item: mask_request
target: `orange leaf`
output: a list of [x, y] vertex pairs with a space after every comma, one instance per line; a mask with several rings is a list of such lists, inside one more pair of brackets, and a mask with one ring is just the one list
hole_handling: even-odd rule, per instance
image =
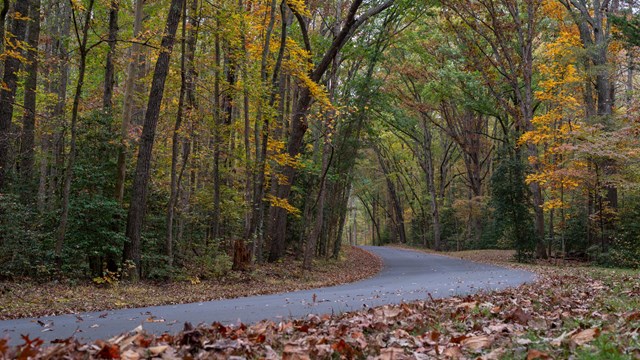
[[526, 359], [529, 360], [543, 360], [552, 359], [552, 357], [548, 354], [535, 349], [530, 349], [527, 355]]

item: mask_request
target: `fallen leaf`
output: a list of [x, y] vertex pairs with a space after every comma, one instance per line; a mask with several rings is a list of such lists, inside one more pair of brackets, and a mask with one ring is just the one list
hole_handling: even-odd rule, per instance
[[405, 358], [404, 351], [402, 348], [394, 347], [390, 347], [392, 348], [388, 348], [382, 349], [380, 351], [380, 355], [376, 358], [379, 360], [398, 360], [403, 359]]
[[481, 357], [482, 360], [499, 360], [503, 358], [506, 351], [502, 348], [497, 348], [499, 349], [495, 349], [489, 353]]
[[463, 357], [463, 354], [459, 346], [452, 346], [454, 347], [449, 347], [444, 350], [442, 354], [445, 358], [457, 360]]
[[461, 303], [456, 306], [456, 309], [459, 309], [470, 310], [476, 307], [478, 303], [477, 301], [473, 301], [469, 302], [465, 302]]
[[530, 349], [527, 354], [526, 360], [545, 360], [552, 359], [552, 357], [547, 353], [534, 349]]
[[527, 325], [528, 321], [531, 320], [531, 315], [520, 308], [517, 308], [507, 316], [505, 320], [510, 321], [521, 324], [522, 325]]
[[153, 316], [151, 316], [144, 321], [148, 322], [153, 323], [165, 322], [165, 319], [157, 318]]
[[121, 354], [121, 359], [124, 360], [138, 360], [142, 357], [138, 353], [132, 350], [127, 350]]
[[599, 337], [601, 331], [597, 328], [591, 328], [579, 332], [575, 334], [570, 338], [572, 342], [579, 346], [583, 345], [590, 342], [596, 338]]
[[490, 337], [486, 336], [475, 336], [462, 340], [461, 343], [462, 346], [469, 349], [473, 351], [478, 351], [491, 346], [493, 341]]
[[311, 360], [307, 349], [302, 348], [299, 344], [290, 343], [286, 344], [283, 351], [282, 360]]
[[120, 352], [120, 347], [114, 344], [110, 344], [100, 340], [98, 340], [95, 344], [100, 347], [100, 350], [96, 353], [96, 357], [104, 359], [121, 359]]
[[458, 336], [453, 336], [450, 340], [451, 343], [459, 344], [463, 341], [469, 338], [465, 335], [462, 335]]

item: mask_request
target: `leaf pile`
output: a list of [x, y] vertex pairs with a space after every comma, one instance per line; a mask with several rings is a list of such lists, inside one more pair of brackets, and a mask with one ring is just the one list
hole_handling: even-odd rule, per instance
[[224, 278], [205, 280], [195, 283], [188, 281], [177, 281], [165, 283], [142, 282], [135, 284], [120, 283], [110, 287], [98, 287], [90, 282], [76, 284], [69, 282], [36, 283], [27, 281], [23, 282], [0, 282], [0, 320], [28, 317], [35, 317], [93, 311], [197, 302], [292, 291], [349, 283], [375, 275], [383, 266], [380, 258], [362, 249], [353, 247], [345, 247], [343, 256], [338, 260], [318, 260], [311, 271], [302, 272], [300, 259], [286, 258], [284, 262], [256, 265], [252, 272], [232, 272]]
[[559, 269], [537, 267], [539, 282], [503, 291], [443, 299], [428, 299], [424, 301], [374, 308], [333, 317], [312, 315], [305, 319], [278, 323], [266, 321], [249, 326], [243, 325], [227, 326], [219, 323], [195, 328], [187, 324], [180, 334], [155, 336], [146, 334], [140, 330], [105, 341], [97, 341], [92, 344], [81, 344], [72, 339], [62, 340], [50, 348], [34, 350], [33, 340], [15, 348], [0, 347], [5, 357], [19, 357], [23, 350], [43, 360], [65, 356], [72, 359], [84, 358], [129, 359], [157, 358], [164, 359], [228, 359], [232, 358], [299, 359], [325, 358], [402, 359], [494, 359], [511, 358], [532, 360], [577, 358], [640, 359], [640, 273], [584, 268]]

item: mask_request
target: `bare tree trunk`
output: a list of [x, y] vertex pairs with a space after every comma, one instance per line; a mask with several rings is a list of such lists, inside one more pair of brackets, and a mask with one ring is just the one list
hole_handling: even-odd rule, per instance
[[142, 228], [146, 209], [146, 203], [151, 164], [151, 158], [166, 78], [169, 70], [169, 63], [171, 54], [175, 41], [175, 36], [180, 19], [184, 0], [172, 0], [170, 5], [163, 37], [161, 43], [161, 51], [156, 62], [143, 128], [132, 192], [132, 196], [127, 221], [126, 235], [128, 240], [125, 244], [123, 254], [123, 261], [132, 261], [136, 268], [129, 276], [134, 281], [138, 280], [141, 275], [141, 250], [140, 245]]
[[388, 192], [393, 210], [393, 220], [395, 224], [399, 242], [404, 244], [407, 241], [404, 223], [403, 209], [401, 205], [400, 199], [398, 196], [396, 188], [387, 165], [378, 146], [374, 144], [373, 149], [376, 154], [385, 178]]
[[[257, 173], [254, 185], [252, 225], [251, 233], [256, 237], [252, 251], [257, 262], [263, 262], [263, 248], [265, 237], [265, 204], [264, 200], [265, 194], [265, 176], [268, 142], [270, 135], [270, 127], [269, 116], [264, 116], [263, 121], [260, 148], [256, 145]], [[284, 0], [280, 3], [281, 20], [282, 18], [280, 44], [277, 59], [274, 68], [271, 80], [271, 94], [269, 106], [274, 106], [276, 99], [276, 94], [283, 91], [285, 86], [281, 76], [280, 71], [286, 47], [286, 42], [288, 23], [287, 16], [287, 6]], [[267, 67], [268, 45], [271, 32], [273, 31], [273, 24], [275, 20], [275, 1], [272, 1], [272, 5], [269, 30], [266, 35], [270, 35], [265, 39], [265, 47], [262, 55], [261, 74], [262, 82], [268, 82]], [[260, 137], [256, 129], [256, 142]], [[280, 104], [284, 101], [281, 97]]]
[[[327, 135], [326, 135], [322, 152], [322, 163], [321, 167], [322, 171], [322, 175], [319, 186], [318, 195], [316, 203], [316, 213], [314, 225], [307, 241], [304, 252], [303, 269], [311, 271], [313, 258], [315, 256], [317, 241], [321, 234], [324, 223], [325, 197], [326, 197], [326, 177], [329, 169], [330, 161], [330, 155], [332, 155], [332, 146]], [[325, 130], [329, 131], [328, 126], [325, 126]], [[338, 238], [336, 241], [340, 241]]]
[[111, 0], [109, 12], [109, 25], [108, 38], [107, 40], [109, 47], [107, 54], [105, 68], [104, 88], [103, 99], [103, 111], [111, 113], [112, 101], [115, 82], [115, 71], [113, 57], [114, 59], [116, 48], [116, 44], [118, 29], [118, 24], [119, 0]]
[[[11, 127], [12, 127], [13, 108], [18, 85], [17, 80], [21, 62], [18, 56], [7, 56], [4, 62], [3, 86], [0, 90], [0, 191], [6, 189], [6, 180], [9, 170], [12, 166], [10, 162], [10, 146], [13, 136]], [[6, 45], [10, 50], [19, 52], [22, 47], [21, 42], [25, 40], [27, 26], [27, 22], [30, 4], [30, 0], [22, 0], [15, 3], [13, 12], [14, 16], [11, 32], [14, 36]]]
[[[79, 43], [79, 50], [80, 58], [79, 71], [73, 103], [72, 109], [71, 126], [70, 130], [71, 134], [70, 147], [64, 179], [62, 208], [58, 230], [58, 235], [55, 247], [55, 256], [58, 268], [62, 265], [61, 255], [66, 235], [72, 179], [73, 177], [73, 168], [75, 164], [76, 150], [77, 126], [79, 107], [85, 75], [87, 55], [89, 50], [87, 45], [89, 30], [93, 7], [95, 0], [90, 0], [88, 5], [85, 10], [85, 18], [82, 29], [82, 34], [78, 33], [78, 27], [76, 26], [76, 37]], [[75, 10], [72, 10], [74, 22], [76, 22]]]
[[[222, 136], [221, 135], [221, 127], [223, 126], [221, 106], [221, 96], [220, 85], [221, 69], [222, 65], [221, 60], [221, 56], [220, 35], [216, 32], [214, 43], [215, 43], [215, 63], [214, 96], [214, 121], [213, 150], [214, 154], [213, 163], [213, 213], [211, 227], [211, 238], [215, 239], [219, 236], [220, 228], [220, 167], [221, 145]], [[221, 27], [219, 17], [216, 21], [216, 25], [218, 29]]]
[[64, 134], [66, 127], [65, 111], [67, 100], [67, 88], [69, 77], [69, 61], [65, 38], [69, 35], [71, 23], [71, 4], [67, 1], [57, 2], [57, 12], [50, 18], [45, 18], [47, 30], [51, 32], [52, 38], [49, 55], [53, 60], [53, 66], [47, 71], [55, 76], [47, 79], [48, 92], [55, 94], [56, 99], [54, 103], [47, 106], [47, 116], [52, 122], [52, 136], [46, 136], [43, 140], [48, 142], [44, 148], [48, 148], [51, 153], [50, 170], [48, 185], [45, 178], [45, 192], [38, 195], [45, 201], [43, 210], [52, 211], [56, 208], [58, 191], [61, 186], [59, 177], [64, 167]]
[[435, 182], [435, 170], [433, 162], [432, 143], [432, 134], [424, 118], [421, 123], [423, 132], [422, 147], [422, 157], [423, 155], [422, 167], [425, 174], [427, 186], [430, 196], [430, 204], [432, 217], [432, 221], [434, 241], [433, 245], [435, 250], [440, 250], [441, 246], [441, 227], [438, 191]]
[[39, 170], [39, 179], [37, 197], [36, 201], [38, 213], [43, 213], [45, 209], [46, 201], [47, 177], [48, 163], [49, 147], [50, 141], [49, 136], [44, 136], [41, 142], [41, 151], [43, 155], [40, 161]]
[[174, 252], [173, 250], [174, 236], [173, 238], [175, 211], [178, 201], [180, 184], [189, 154], [189, 149], [188, 144], [183, 143], [182, 167], [178, 174], [178, 166], [181, 141], [179, 135], [185, 113], [189, 116], [194, 106], [193, 81], [194, 83], [194, 62], [197, 28], [197, 10], [198, 0], [192, 0], [189, 12], [189, 31], [188, 35], [186, 34], [187, 24], [187, 3], [184, 4], [182, 23], [181, 60], [181, 85], [179, 98], [178, 111], [172, 137], [172, 150], [170, 190], [170, 197], [167, 209], [167, 236], [165, 244], [165, 254], [169, 260], [169, 264], [173, 265]]
[[[115, 194], [116, 199], [121, 203], [123, 202], [126, 173], [126, 165], [127, 146], [134, 102], [134, 96], [135, 84], [139, 76], [138, 71], [138, 61], [140, 54], [140, 44], [134, 42], [131, 46], [129, 54], [129, 62], [127, 66], [127, 75], [125, 84], [123, 110], [120, 139], [121, 142], [118, 153], [116, 181]], [[133, 36], [135, 40], [141, 33], [144, 14], [144, 0], [135, 0], [135, 7]]]
[[179, 133], [183, 118], [186, 87], [186, 51], [186, 31], [187, 23], [186, 4], [183, 4], [182, 23], [181, 56], [181, 69], [180, 73], [181, 77], [181, 85], [179, 93], [179, 97], [178, 108], [172, 138], [172, 150], [170, 176], [170, 197], [167, 206], [167, 210], [166, 221], [167, 231], [165, 243], [165, 254], [168, 259], [169, 266], [173, 266], [173, 229], [176, 199], [178, 190], [177, 179], [178, 176], [177, 171], [178, 160], [180, 149], [180, 138]]
[[30, 21], [28, 29], [27, 41], [29, 47], [27, 55], [27, 78], [25, 83], [23, 124], [21, 137], [19, 166], [22, 182], [25, 189], [26, 198], [31, 200], [35, 194], [34, 163], [35, 130], [36, 110], [36, 97], [38, 65], [38, 47], [40, 28], [40, 0], [31, 0], [30, 15]]

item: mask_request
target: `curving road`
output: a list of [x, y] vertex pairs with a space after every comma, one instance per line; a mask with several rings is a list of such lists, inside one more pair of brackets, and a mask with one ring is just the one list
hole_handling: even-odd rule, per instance
[[341, 313], [379, 305], [425, 299], [430, 295], [435, 298], [466, 294], [483, 290], [495, 290], [517, 285], [535, 280], [532, 273], [407, 250], [379, 247], [362, 247], [382, 258], [384, 262], [384, 269], [374, 277], [354, 283], [331, 287], [286, 293], [207, 302], [128, 309], [37, 318], [0, 321], [0, 336], [8, 336], [13, 343], [17, 342], [21, 333], [47, 340], [66, 338], [73, 335], [82, 340], [92, 340], [111, 337], [142, 325], [146, 331], [156, 333], [180, 331], [184, 322], [190, 322], [194, 324], [215, 322], [230, 323], [242, 322], [250, 323], [265, 319], [277, 320], [303, 317], [311, 313]]

